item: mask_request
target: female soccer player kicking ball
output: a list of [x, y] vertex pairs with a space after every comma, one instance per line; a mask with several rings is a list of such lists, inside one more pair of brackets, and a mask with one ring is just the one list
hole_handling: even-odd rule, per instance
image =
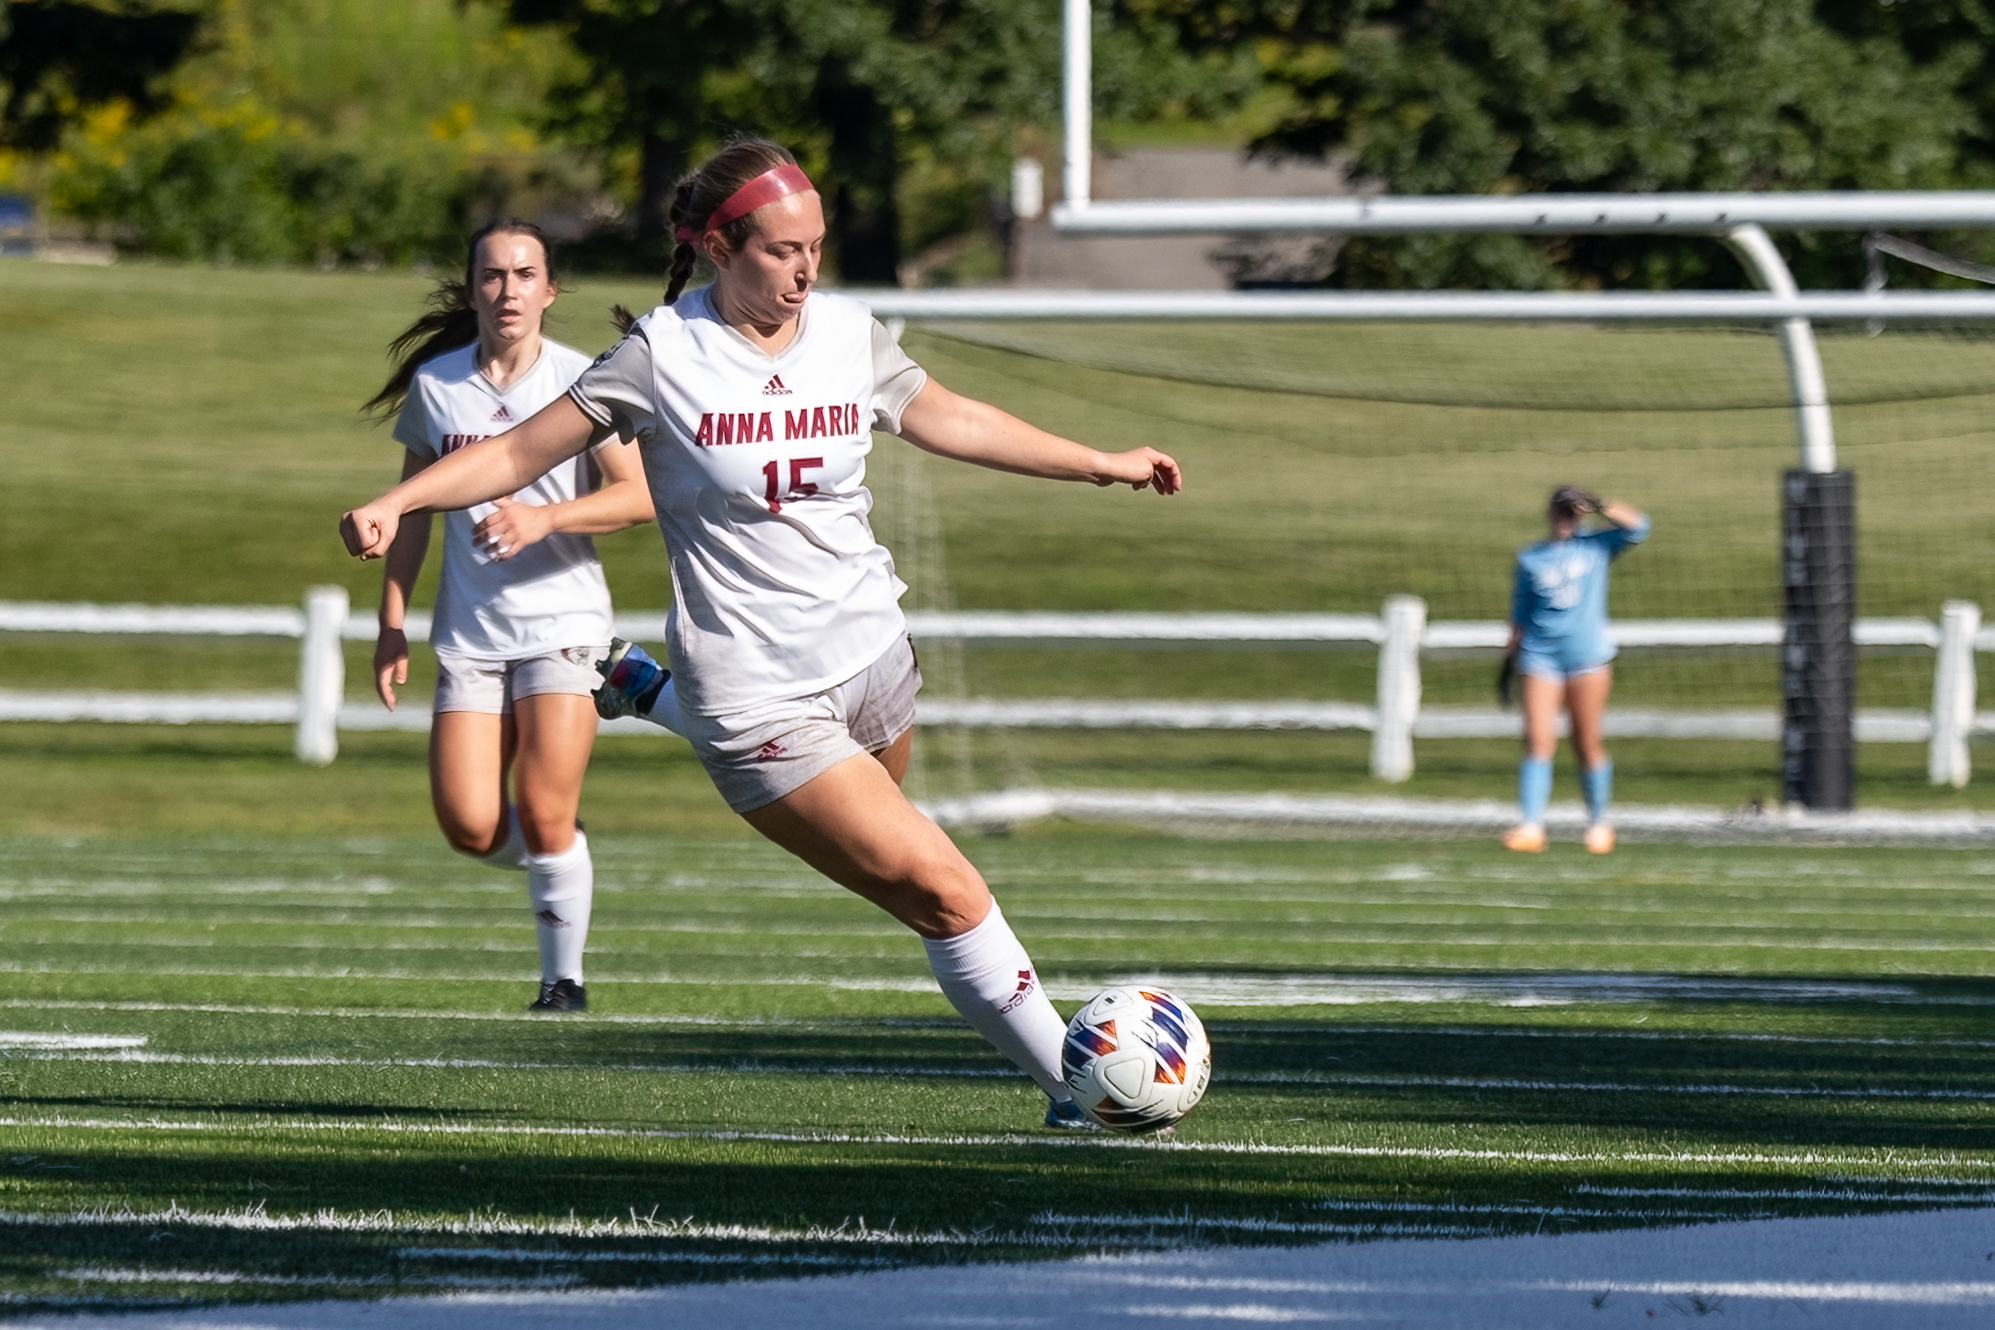
[[[1548, 506], [1549, 539], [1524, 548], [1517, 556], [1507, 657], [1521, 677], [1525, 732], [1519, 780], [1520, 824], [1507, 833], [1502, 844], [1513, 851], [1538, 852], [1546, 845], [1544, 822], [1550, 791], [1558, 712], [1564, 704], [1589, 817], [1584, 843], [1589, 852], [1604, 854], [1615, 848], [1615, 833], [1607, 818], [1613, 768], [1602, 741], [1601, 725], [1610, 690], [1615, 647], [1608, 632], [1607, 599], [1609, 565], [1625, 548], [1646, 538], [1650, 523], [1643, 513], [1619, 501], [1602, 501], [1585, 491], [1568, 485], [1555, 491]], [[1598, 514], [1611, 525], [1583, 532], [1579, 525], [1587, 514]]]
[[[598, 723], [590, 696], [611, 630], [611, 598], [589, 537], [649, 520], [654, 514], [635, 445], [605, 431], [582, 456], [558, 459], [485, 495], [477, 506], [422, 504], [423, 518], [393, 530], [386, 557], [374, 667], [378, 694], [391, 711], [409, 670], [404, 617], [430, 541], [429, 510], [446, 507], [443, 566], [431, 637], [439, 665], [430, 748], [431, 789], [437, 820], [451, 846], [502, 869], [524, 869], [538, 933], [542, 978], [532, 1012], [585, 1010], [582, 959], [592, 907], [593, 870], [586, 838], [575, 823], [580, 791]], [[474, 235], [463, 283], [443, 282], [426, 313], [390, 345], [400, 365], [367, 409], [399, 410], [393, 435], [407, 450], [401, 475], [405, 483], [479, 440], [503, 433], [561, 396], [589, 362], [584, 354], [542, 336], [541, 319], [560, 291], [543, 235], [529, 223], [502, 220]]]
[[[486, 502], [618, 432], [637, 436], [676, 587], [667, 641], [684, 732], [726, 800], [757, 830], [921, 935], [941, 990], [964, 1017], [1049, 1094], [1048, 1126], [1082, 1125], [1059, 1071], [1064, 1024], [976, 868], [901, 792], [920, 678], [897, 599], [904, 589], [868, 524], [864, 468], [874, 429], [895, 434], [932, 453], [1019, 474], [1177, 492], [1182, 478], [1175, 460], [1149, 447], [1108, 455], [1044, 432], [929, 380], [858, 301], [814, 291], [825, 224], [819, 196], [784, 148], [750, 139], [726, 147], [680, 184], [673, 207], [678, 243], [664, 305], [639, 321], [561, 397], [513, 431], [463, 449], [341, 520], [349, 551], [367, 559], [391, 549], [403, 513]], [[603, 690], [616, 704], [642, 707], [653, 683], [647, 658], [626, 647]], [[701, 251], [718, 271], [713, 285], [680, 297]]]

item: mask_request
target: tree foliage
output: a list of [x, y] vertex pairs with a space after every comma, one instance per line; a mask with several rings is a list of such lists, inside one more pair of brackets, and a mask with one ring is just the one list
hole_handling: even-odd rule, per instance
[[[1255, 48], [1268, 77], [1291, 94], [1287, 113], [1254, 146], [1265, 154], [1345, 158], [1356, 176], [1407, 194], [1958, 187], [1987, 178], [1988, 23], [1977, 3], [1881, 6], [1867, 0], [1387, 0], [1123, 0], [1126, 9], [1176, 21], [1188, 45]], [[1564, 242], [1488, 235], [1355, 241], [1344, 252], [1340, 280], [1364, 285], [1653, 286], [1735, 285], [1741, 276], [1731, 259], [1710, 243], [1653, 237], [1589, 237]], [[1853, 238], [1792, 245], [1803, 280], [1854, 281], [1862, 263]]]
[[[793, 147], [820, 181], [830, 208], [831, 246], [842, 277], [853, 281], [892, 282], [904, 247], [965, 224], [1025, 136], [1046, 133], [1058, 120], [1060, 0], [509, 0], [515, 22], [561, 24], [588, 70], [557, 90], [554, 128], [578, 141], [636, 154], [638, 250], [652, 263], [663, 259], [672, 183], [705, 152], [734, 132], [761, 133]], [[1115, 113], [1138, 116], [1175, 102], [1226, 96], [1230, 65], [1215, 75], [1209, 60], [1144, 25], [1109, 26], [1099, 25], [1097, 100]], [[924, 188], [909, 216], [909, 184], [916, 179]]]
[[200, 22], [195, 13], [123, 0], [95, 3], [71, 0], [0, 0], [0, 145], [40, 153], [56, 146], [64, 130], [89, 109], [120, 102], [143, 114], [162, 106], [161, 81], [186, 55]]

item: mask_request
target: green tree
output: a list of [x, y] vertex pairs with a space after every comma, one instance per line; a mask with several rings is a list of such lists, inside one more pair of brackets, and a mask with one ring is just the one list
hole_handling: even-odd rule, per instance
[[91, 109], [121, 101], [143, 115], [162, 106], [161, 81], [186, 55], [199, 25], [198, 14], [129, 0], [14, 0], [0, 0], [0, 145], [40, 153], [56, 147], [65, 129]]
[[[1254, 147], [1272, 155], [1344, 156], [1357, 176], [1407, 194], [1605, 191], [1950, 187], [1981, 177], [1983, 166], [1963, 145], [1986, 130], [1962, 87], [1987, 54], [1986, 42], [1931, 40], [1920, 54], [1889, 24], [1834, 26], [1807, 0], [1461, 0], [1123, 0], [1131, 11], [1174, 19], [1193, 46], [1257, 46], [1268, 77], [1290, 93], [1289, 111]], [[1742, 280], [1735, 263], [1710, 242], [1639, 236], [1541, 240], [1507, 235], [1356, 240], [1345, 250], [1338, 279], [1349, 284], [1409, 286], [1730, 286]], [[1830, 237], [1789, 245], [1804, 281], [1853, 282], [1863, 263], [1855, 237]]]
[[[562, 24], [588, 69], [559, 88], [553, 125], [574, 140], [636, 155], [636, 244], [643, 260], [657, 264], [668, 249], [667, 218], [674, 181], [701, 153], [733, 131], [759, 132], [798, 149], [826, 193], [834, 261], [848, 282], [893, 282], [906, 238], [933, 238], [933, 225], [905, 215], [909, 167], [923, 165], [954, 199], [923, 198], [924, 208], [966, 226], [964, 201], [996, 186], [1022, 131], [1046, 132], [1057, 119], [1060, 0], [508, 0], [515, 22]], [[1113, 28], [1102, 22], [1098, 104], [1123, 115], [1141, 115], [1189, 98], [1223, 96], [1231, 85], [1210, 70], [1213, 62], [1143, 25]]]

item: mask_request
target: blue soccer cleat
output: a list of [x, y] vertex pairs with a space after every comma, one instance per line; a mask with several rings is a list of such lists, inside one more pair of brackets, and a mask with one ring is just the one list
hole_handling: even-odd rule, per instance
[[1045, 1127], [1063, 1130], [1097, 1130], [1099, 1125], [1086, 1116], [1078, 1104], [1070, 1100], [1050, 1102], [1044, 1121]]
[[648, 716], [671, 673], [636, 644], [620, 638], [613, 638], [606, 658], [595, 667], [605, 680], [604, 685], [591, 694], [600, 718], [611, 720], [625, 716]]

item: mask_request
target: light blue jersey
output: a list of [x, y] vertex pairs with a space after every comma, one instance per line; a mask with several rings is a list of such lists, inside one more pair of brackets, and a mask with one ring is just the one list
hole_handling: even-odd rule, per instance
[[1544, 541], [1524, 548], [1517, 557], [1510, 621], [1522, 629], [1519, 668], [1528, 673], [1563, 677], [1611, 662], [1617, 650], [1608, 632], [1607, 598], [1609, 565], [1626, 547], [1645, 539], [1650, 527], [1646, 517], [1630, 528], [1613, 527], [1584, 533], [1563, 541]]

